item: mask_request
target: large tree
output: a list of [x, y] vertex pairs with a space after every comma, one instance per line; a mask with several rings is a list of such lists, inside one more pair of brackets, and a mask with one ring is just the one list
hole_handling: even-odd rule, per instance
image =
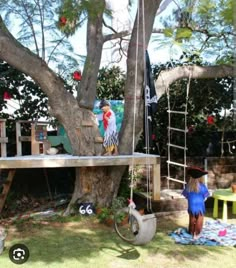
[[[6, 27], [0, 16], [0, 58], [31, 77], [48, 97], [50, 113], [64, 126], [72, 145], [74, 155], [101, 155], [101, 145], [95, 143], [95, 137], [100, 136], [94, 115], [92, 112], [94, 101], [96, 97], [96, 82], [102, 54], [103, 46], [106, 41], [129, 36], [129, 44], [127, 54], [127, 71], [124, 95], [125, 103], [123, 124], [120, 133], [120, 141], [119, 150], [120, 154], [128, 154], [132, 153], [133, 119], [134, 104], [136, 104], [135, 142], [137, 142], [142, 131], [143, 103], [141, 96], [143, 96], [144, 64], [144, 55], [152, 33], [155, 17], [160, 4], [161, 0], [139, 0], [137, 13], [131, 33], [125, 32], [117, 32], [110, 27], [112, 33], [104, 35], [105, 13], [109, 15], [105, 0], [76, 1], [66, 0], [61, 4], [60, 14], [68, 19], [69, 29], [65, 28], [67, 36], [75, 31], [79, 15], [86, 17], [87, 25], [87, 55], [84, 66], [83, 74], [79, 89], [77, 98], [65, 90], [63, 82], [53, 70], [49, 68], [46, 62], [16, 40]], [[77, 200], [93, 202], [103, 206], [109, 205], [117, 193], [122, 175], [126, 167], [95, 167], [77, 169], [74, 193], [72, 197], [71, 205]], [[199, 78], [233, 76], [233, 67], [224, 65], [203, 67], [197, 66], [175, 68], [162, 72], [157, 81], [158, 93], [160, 89], [166, 90], [168, 85], [179, 79], [188, 77], [190, 70], [193, 78]]]

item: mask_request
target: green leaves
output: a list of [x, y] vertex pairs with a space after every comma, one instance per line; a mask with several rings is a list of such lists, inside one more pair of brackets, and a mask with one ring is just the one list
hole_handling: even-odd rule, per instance
[[[59, 19], [57, 25], [60, 30], [68, 36], [72, 36], [79, 27], [81, 27], [87, 18], [88, 17], [91, 19], [96, 19], [97, 15], [97, 14], [105, 12], [107, 16], [108, 15], [112, 14], [109, 10], [105, 9], [105, 2], [100, 0], [82, 0], [78, 1], [72, 0], [66, 0], [61, 3], [62, 4], [58, 10]], [[66, 23], [61, 23], [61, 18], [66, 19]]]
[[109, 68], [103, 68], [99, 70], [98, 80], [97, 85], [97, 98], [99, 99], [103, 99], [103, 98], [115, 100], [120, 100], [124, 98], [124, 91], [125, 75], [119, 67], [115, 67]]
[[181, 41], [184, 39], [187, 39], [191, 38], [192, 34], [192, 30], [188, 28], [179, 28], [176, 30], [175, 39]]
[[[235, 7], [233, 5], [233, 0], [227, 0], [226, 3], [222, 3], [224, 4], [223, 9], [220, 13], [220, 14], [224, 20], [226, 24], [233, 24], [234, 18], [234, 13]], [[224, 2], [226, 1], [221, 1]]]
[[216, 5], [214, 1], [210, 0], [199, 0], [199, 5], [198, 3], [197, 11], [199, 14], [203, 14], [204, 15], [209, 14], [210, 11], [216, 7]]
[[163, 32], [166, 37], [172, 37], [174, 32], [175, 31], [171, 28], [165, 28], [163, 31]]
[[234, 36], [233, 13], [235, 9], [234, 6], [235, 0], [199, 0], [197, 1], [183, 0], [178, 1], [179, 5], [176, 9], [173, 9], [172, 13], [167, 16], [161, 18], [161, 21], [164, 27], [162, 38], [157, 36], [155, 40], [158, 43], [157, 46], [162, 47], [167, 44], [169, 44], [169, 48], [175, 50], [177, 46], [186, 52], [193, 51], [193, 50], [198, 51], [204, 56], [213, 60], [215, 60], [220, 56], [233, 54], [234, 46]]

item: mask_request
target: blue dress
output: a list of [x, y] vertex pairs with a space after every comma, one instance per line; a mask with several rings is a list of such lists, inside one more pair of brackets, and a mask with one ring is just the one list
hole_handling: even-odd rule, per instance
[[203, 216], [205, 213], [205, 197], [206, 199], [209, 195], [209, 192], [207, 188], [204, 184], [200, 183], [199, 184], [199, 192], [190, 192], [188, 189], [188, 184], [185, 188], [182, 193], [182, 194], [188, 201], [188, 213], [194, 215], [202, 214]]

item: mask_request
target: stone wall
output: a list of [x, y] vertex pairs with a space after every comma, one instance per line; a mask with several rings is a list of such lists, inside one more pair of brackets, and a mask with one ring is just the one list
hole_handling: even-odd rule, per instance
[[[209, 157], [205, 158], [199, 157], [193, 158], [187, 158], [187, 162], [189, 166], [198, 166], [203, 168], [206, 163], [208, 172], [207, 181], [208, 189], [226, 188], [230, 187], [231, 183], [236, 181], [236, 157]], [[166, 180], [167, 172], [167, 167], [166, 158], [161, 158], [161, 185], [162, 189], [167, 188], [167, 178]], [[178, 179], [183, 180], [183, 168], [173, 169], [172, 167], [171, 172], [171, 177]], [[178, 183], [170, 181], [170, 189], [182, 189], [182, 184]]]

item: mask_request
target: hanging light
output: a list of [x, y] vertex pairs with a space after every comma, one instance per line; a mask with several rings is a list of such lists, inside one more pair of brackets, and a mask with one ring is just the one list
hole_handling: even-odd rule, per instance
[[82, 76], [81, 75], [81, 71], [75, 71], [73, 74], [73, 79], [77, 81], [81, 81]]
[[5, 91], [3, 95], [3, 99], [6, 100], [10, 100], [11, 98], [11, 96], [9, 92]]

